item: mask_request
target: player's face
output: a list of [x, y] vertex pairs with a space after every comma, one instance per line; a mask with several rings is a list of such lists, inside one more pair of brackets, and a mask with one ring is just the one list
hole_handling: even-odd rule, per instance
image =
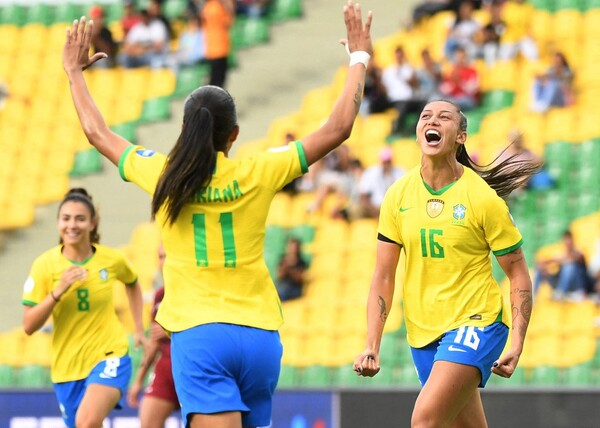
[[427, 156], [442, 156], [452, 154], [457, 150], [459, 144], [463, 144], [466, 139], [466, 132], [460, 130], [460, 121], [461, 117], [455, 106], [444, 101], [436, 101], [428, 104], [421, 113], [419, 119], [416, 130], [417, 140], [423, 154]]
[[95, 221], [92, 219], [90, 210], [84, 203], [75, 201], [68, 201], [63, 204], [58, 215], [57, 227], [62, 240], [65, 245], [76, 245], [82, 243], [89, 243], [91, 231], [95, 228]]

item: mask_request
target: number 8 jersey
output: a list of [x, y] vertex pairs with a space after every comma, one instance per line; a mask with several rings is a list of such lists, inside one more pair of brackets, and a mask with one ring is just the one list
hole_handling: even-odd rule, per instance
[[505, 324], [510, 325], [510, 307], [503, 308], [504, 303], [500, 288], [492, 275], [491, 252], [498, 257], [518, 249], [522, 244], [522, 238], [512, 219], [506, 204], [485, 181], [472, 170], [466, 167], [461, 178], [436, 192], [424, 182], [418, 166], [392, 185], [388, 190], [381, 208], [378, 233], [402, 246], [406, 252], [403, 291], [403, 307], [407, 330], [407, 340], [412, 347], [419, 348], [427, 345], [446, 332], [462, 326], [484, 327], [501, 318]]
[[[209, 186], [186, 204], [173, 224], [166, 223], [163, 209], [158, 212], [156, 218], [167, 257], [163, 268], [165, 295], [155, 320], [167, 330], [174, 332], [209, 323], [228, 323], [272, 330], [278, 329], [283, 322], [279, 298], [263, 257], [266, 221], [271, 202], [276, 192], [293, 179], [309, 170], [301, 143], [295, 142], [282, 147], [265, 151], [253, 157], [238, 160], [227, 158], [222, 152], [218, 152], [215, 170]], [[138, 146], [131, 146], [123, 154], [119, 163], [120, 176], [125, 180], [134, 182], [152, 196], [166, 161], [166, 156]]]
[[94, 255], [82, 263], [73, 262], [62, 255], [62, 245], [51, 248], [35, 259], [24, 287], [22, 301], [24, 305], [34, 306], [42, 301], [60, 282], [63, 272], [75, 263], [88, 271], [84, 281], [76, 281], [53, 308], [52, 317], [53, 324], [51, 376], [54, 383], [73, 381], [86, 378], [94, 366], [106, 358], [122, 357], [128, 354], [128, 341], [126, 332], [115, 311], [114, 302], [114, 288], [118, 281], [132, 285], [136, 283], [137, 275], [122, 252], [94, 243]]

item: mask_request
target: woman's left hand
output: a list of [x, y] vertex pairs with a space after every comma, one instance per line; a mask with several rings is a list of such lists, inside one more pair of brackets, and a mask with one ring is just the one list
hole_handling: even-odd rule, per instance
[[85, 16], [80, 19], [73, 22], [72, 27], [67, 29], [66, 40], [64, 45], [62, 58], [63, 62], [63, 67], [67, 74], [74, 71], [82, 71], [86, 69], [98, 60], [109, 57], [106, 53], [102, 52], [96, 53], [90, 57], [89, 54], [93, 29], [93, 21], [86, 22]]

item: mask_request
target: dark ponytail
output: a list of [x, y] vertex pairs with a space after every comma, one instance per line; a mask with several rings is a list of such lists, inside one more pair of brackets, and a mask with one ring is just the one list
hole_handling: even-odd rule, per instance
[[152, 201], [152, 218], [154, 219], [160, 209], [165, 208], [166, 220], [172, 225], [179, 215], [185, 204], [192, 200], [196, 194], [200, 193], [208, 187], [215, 169], [217, 155], [217, 151], [225, 151], [231, 135], [237, 123], [237, 119], [234, 102], [229, 93], [220, 87], [212, 86], [204, 86], [191, 93], [185, 101], [182, 131], [175, 145], [169, 154], [168, 158], [158, 182]]
[[[500, 197], [504, 199], [509, 196], [511, 192], [521, 187], [536, 173], [541, 169], [543, 163], [530, 160], [518, 160], [519, 154], [513, 155], [503, 161], [496, 164], [497, 161], [507, 148], [497, 157], [493, 161], [486, 165], [479, 165], [471, 159], [464, 144], [461, 144], [456, 154], [456, 158], [459, 163], [475, 171]], [[467, 132], [467, 118], [461, 110], [460, 106], [453, 102], [445, 99], [441, 100], [454, 106], [458, 111], [460, 118], [459, 126], [461, 131]], [[515, 138], [509, 146], [513, 144], [516, 140]]]
[[[98, 226], [99, 220], [97, 217], [96, 210], [93, 203], [92, 198], [84, 188], [71, 188], [67, 193], [64, 198], [59, 205], [58, 211], [59, 213], [63, 205], [67, 202], [76, 202], [83, 203], [88, 209], [92, 220], [96, 220], [96, 225], [90, 233], [90, 242], [95, 243], [99, 243], [100, 239], [100, 236], [98, 232]], [[58, 243], [63, 244], [62, 237]]]

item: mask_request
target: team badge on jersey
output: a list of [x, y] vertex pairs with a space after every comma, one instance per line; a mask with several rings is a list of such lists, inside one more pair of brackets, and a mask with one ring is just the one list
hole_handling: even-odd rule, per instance
[[108, 270], [106, 269], [102, 269], [99, 271], [100, 279], [104, 281], [108, 279]]
[[463, 204], [458, 204], [453, 207], [453, 218], [459, 221], [464, 219], [465, 217], [466, 212], [466, 208]]
[[154, 155], [156, 153], [152, 150], [146, 149], [140, 149], [135, 151], [138, 156], [145, 157], [150, 157]]
[[439, 199], [431, 199], [427, 201], [426, 210], [427, 214], [432, 218], [435, 218], [440, 215], [443, 210], [444, 206], [444, 201]]

